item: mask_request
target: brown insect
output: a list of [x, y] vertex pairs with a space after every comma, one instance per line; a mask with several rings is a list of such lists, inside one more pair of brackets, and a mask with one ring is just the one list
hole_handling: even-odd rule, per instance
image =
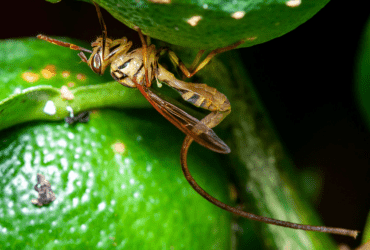
[[[204, 84], [184, 82], [180, 80], [158, 63], [159, 57], [167, 52], [172, 62], [179, 67], [186, 77], [190, 78], [205, 66], [215, 55], [236, 48], [245, 41], [239, 41], [229, 46], [213, 50], [202, 62], [198, 63], [204, 51], [199, 51], [194, 61], [190, 70], [184, 65], [174, 52], [166, 48], [156, 49], [155, 45], [150, 45], [145, 39], [140, 29], [135, 27], [139, 34], [143, 47], [129, 51], [133, 43], [125, 38], [113, 40], [107, 38], [107, 30], [98, 5], [94, 3], [103, 32], [101, 37], [91, 43], [93, 51], [70, 43], [64, 42], [42, 35], [36, 37], [59, 46], [63, 46], [75, 50], [82, 51], [77, 55], [96, 73], [102, 75], [110, 64], [111, 74], [114, 79], [126, 87], [137, 88], [159, 113], [186, 134], [181, 151], [181, 165], [185, 177], [192, 187], [203, 197], [215, 205], [227, 211], [246, 218], [271, 224], [290, 228], [344, 235], [356, 237], [359, 232], [354, 230], [297, 224], [256, 215], [241, 210], [230, 206], [212, 197], [198, 185], [189, 172], [187, 164], [187, 153], [191, 143], [195, 141], [207, 148], [219, 153], [230, 153], [230, 149], [215, 133], [212, 128], [218, 125], [231, 111], [231, 106], [226, 96], [215, 89]], [[164, 100], [154, 93], [150, 87], [153, 79], [164, 83], [176, 90], [180, 93], [183, 99], [198, 107], [206, 109], [212, 112], [200, 121], [176, 106]], [[91, 54], [88, 60], [83, 51]]]

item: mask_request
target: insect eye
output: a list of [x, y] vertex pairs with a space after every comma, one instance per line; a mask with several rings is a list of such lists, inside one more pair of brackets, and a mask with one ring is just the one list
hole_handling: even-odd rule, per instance
[[122, 68], [126, 68], [129, 64], [129, 62], [125, 62], [122, 66]]
[[91, 67], [94, 72], [100, 74], [101, 72], [101, 62], [100, 55], [97, 53], [96, 53], [93, 58]]
[[118, 66], [118, 69], [123, 69], [127, 67], [132, 59], [130, 59], [125, 62], [125, 63]]

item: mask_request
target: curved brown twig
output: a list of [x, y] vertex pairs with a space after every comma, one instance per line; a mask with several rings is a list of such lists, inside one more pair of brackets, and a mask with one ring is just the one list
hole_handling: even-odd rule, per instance
[[181, 151], [181, 162], [182, 170], [187, 180], [194, 190], [207, 200], [213, 204], [227, 211], [235, 214], [239, 216], [257, 221], [289, 228], [320, 232], [349, 236], [356, 238], [359, 232], [360, 231], [338, 228], [327, 227], [321, 226], [316, 226], [299, 224], [278, 220], [249, 213], [228, 205], [220, 201], [213, 197], [209, 194], [203, 189], [199, 186], [190, 173], [187, 164], [187, 156], [188, 150], [193, 140], [190, 136], [187, 135], [183, 143]]

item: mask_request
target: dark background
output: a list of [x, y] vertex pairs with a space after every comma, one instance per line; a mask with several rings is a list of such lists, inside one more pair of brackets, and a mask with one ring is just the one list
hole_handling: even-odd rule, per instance
[[[370, 171], [369, 167], [370, 133], [362, 119], [357, 106], [353, 78], [356, 55], [362, 31], [370, 12], [367, 6], [357, 6], [357, 2], [336, 0], [331, 2], [310, 20], [293, 31], [279, 38], [266, 43], [249, 48], [239, 50], [254, 82], [258, 91], [283, 142], [297, 167], [303, 170], [309, 168], [323, 175], [323, 192], [316, 205], [323, 218], [325, 225], [342, 227], [352, 229], [363, 230], [370, 205]], [[64, 0], [57, 4], [51, 4], [42, 0], [20, 1], [12, 1], [2, 5], [3, 12], [0, 16], [2, 26], [0, 34], [1, 39], [24, 37], [33, 37], [40, 33], [52, 36], [66, 36], [92, 42], [101, 32], [94, 7], [90, 4]], [[117, 38], [125, 36], [139, 44], [137, 33], [129, 29], [114, 19], [104, 11], [103, 15], [107, 24], [109, 36]], [[337, 236], [336, 240], [354, 246], [360, 242], [346, 237]]]

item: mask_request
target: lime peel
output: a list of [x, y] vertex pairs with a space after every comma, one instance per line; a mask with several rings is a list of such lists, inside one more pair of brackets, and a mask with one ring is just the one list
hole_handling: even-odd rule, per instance
[[98, 4], [107, 10], [117, 19], [132, 28], [136, 25], [142, 29], [143, 33], [157, 39], [176, 45], [200, 49], [214, 49], [227, 46], [241, 40], [247, 40], [241, 47], [247, 47], [262, 43], [281, 36], [293, 30], [308, 20], [327, 4], [330, 0], [282, 0], [262, 1], [248, 0], [224, 1], [184, 0], [178, 1], [174, 0], [164, 4], [152, 1], [148, 2], [132, 0], [96, 0]]

